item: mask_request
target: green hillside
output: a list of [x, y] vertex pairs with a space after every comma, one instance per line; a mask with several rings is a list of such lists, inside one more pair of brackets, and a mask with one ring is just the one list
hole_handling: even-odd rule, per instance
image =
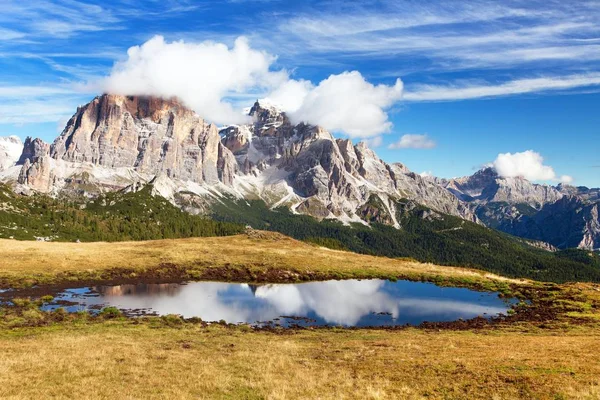
[[512, 277], [523, 277], [546, 281], [600, 281], [600, 256], [580, 250], [572, 249], [551, 253], [527, 245], [520, 239], [452, 216], [436, 213], [408, 201], [398, 202], [400, 230], [388, 225], [373, 223], [369, 226], [358, 223], [348, 226], [334, 220], [319, 221], [309, 216], [294, 214], [284, 207], [272, 211], [261, 201], [240, 202], [225, 200], [214, 205], [212, 218], [194, 215], [182, 211], [163, 198], [151, 195], [151, 186], [134, 193], [111, 193], [92, 200], [74, 200], [56, 199], [43, 195], [23, 196], [15, 194], [6, 186], [0, 185], [0, 238], [12, 238], [20, 240], [33, 240], [37, 238], [55, 241], [116, 241], [215, 236], [222, 236], [242, 233], [248, 224], [256, 229], [276, 231], [300, 240], [335, 249], [343, 249], [365, 254], [393, 257], [410, 257], [420, 261], [446, 265], [472, 267]]
[[296, 215], [284, 208], [269, 210], [262, 201], [244, 202], [223, 202], [215, 207], [213, 217], [217, 220], [251, 225], [253, 228], [277, 231], [292, 237], [336, 249], [343, 249], [368, 254], [392, 257], [411, 257], [420, 261], [448, 265], [478, 268], [511, 277], [525, 277], [538, 280], [559, 282], [572, 281], [600, 281], [600, 257], [582, 250], [572, 249], [554, 254], [525, 244], [522, 240], [492, 229], [451, 216], [434, 213], [434, 217], [427, 217], [430, 213], [426, 207], [418, 206], [414, 208], [408, 201], [399, 203], [399, 218], [401, 230], [387, 225], [374, 223], [369, 226], [357, 223], [347, 227], [338, 221], [328, 220], [320, 222], [309, 216]]

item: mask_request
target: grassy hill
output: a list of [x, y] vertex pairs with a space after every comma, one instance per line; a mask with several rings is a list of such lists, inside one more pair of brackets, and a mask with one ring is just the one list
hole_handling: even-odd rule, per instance
[[40, 238], [61, 242], [78, 240], [87, 242], [98, 241], [148, 240], [153, 239], [217, 236], [224, 236], [243, 232], [244, 228], [238, 224], [219, 222], [203, 217], [189, 214], [182, 211], [163, 198], [151, 195], [151, 187], [147, 186], [138, 192], [125, 194], [117, 192], [104, 195], [92, 200], [55, 199], [44, 195], [22, 196], [15, 194], [7, 186], [0, 184], [0, 238], [12, 238], [22, 240], [33, 240]]
[[262, 201], [238, 202], [226, 199], [214, 205], [212, 218], [194, 215], [184, 212], [159, 196], [152, 196], [150, 186], [134, 193], [109, 193], [93, 200], [77, 200], [54, 199], [44, 195], [22, 196], [14, 194], [8, 187], [0, 185], [0, 237], [24, 240], [42, 239], [61, 242], [124, 241], [217, 236], [226, 236], [241, 233], [247, 224], [256, 229], [276, 231], [297, 239], [333, 249], [346, 250], [365, 254], [392, 257], [409, 257], [424, 262], [476, 268], [511, 277], [524, 277], [538, 280], [559, 282], [572, 281], [589, 281], [600, 282], [600, 256], [574, 249], [552, 253], [529, 246], [523, 240], [452, 216], [436, 213], [424, 207], [405, 201], [398, 204], [399, 211], [397, 217], [401, 224], [401, 229], [373, 222], [370, 226], [358, 223], [348, 226], [334, 220], [318, 221], [312, 217], [294, 214], [284, 207], [272, 211]]

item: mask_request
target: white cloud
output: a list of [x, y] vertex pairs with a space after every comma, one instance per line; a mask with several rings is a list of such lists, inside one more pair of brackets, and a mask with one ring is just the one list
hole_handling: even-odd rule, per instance
[[160, 36], [156, 36], [140, 46], [131, 47], [128, 51], [128, 59], [115, 65], [110, 76], [105, 80], [102, 86], [106, 92], [128, 95], [153, 95], [167, 97], [178, 97], [204, 117], [219, 124], [243, 122], [240, 112], [235, 110], [225, 98], [255, 90], [273, 89], [288, 80], [286, 71], [271, 71], [270, 67], [276, 58], [266, 53], [251, 49], [246, 38], [239, 37], [232, 48], [220, 43], [211, 42], [191, 43], [180, 41], [168, 43]]
[[235, 106], [233, 99], [248, 101], [248, 97], [266, 97], [270, 102], [281, 105], [293, 122], [305, 122], [320, 125], [329, 130], [342, 132], [353, 138], [372, 137], [390, 130], [392, 125], [385, 110], [402, 98], [403, 83], [398, 79], [393, 86], [370, 84], [357, 70], [330, 76], [315, 86], [310, 81], [290, 79], [287, 71], [271, 69], [276, 57], [251, 48], [246, 38], [239, 37], [232, 48], [220, 43], [211, 42], [189, 43], [182, 41], [168, 43], [159, 35], [143, 44], [129, 49], [127, 60], [115, 64], [111, 74], [100, 85], [103, 91], [126, 95], [152, 95], [166, 97], [178, 97], [206, 119], [219, 124], [227, 124], [243, 122], [245, 118]]
[[296, 112], [302, 105], [307, 95], [314, 88], [311, 82], [304, 80], [290, 80], [285, 82], [269, 94], [265, 100], [282, 108], [288, 113]]
[[558, 179], [561, 183], [566, 184], [570, 184], [573, 182], [574, 178], [568, 175], [563, 175], [558, 178]]
[[373, 149], [381, 146], [383, 142], [383, 140], [382, 136], [377, 136], [370, 138], [362, 140], [367, 144], [368, 147]]
[[502, 96], [546, 91], [551, 90], [566, 90], [583, 87], [596, 86], [600, 85], [600, 73], [591, 73], [587, 74], [580, 74], [557, 77], [545, 77], [526, 79], [519, 79], [506, 82], [499, 84], [477, 84], [455, 85], [418, 85], [409, 91], [407, 90], [404, 96], [404, 100], [409, 101], [443, 101], [460, 100]]
[[314, 87], [304, 85], [302, 89], [308, 89], [300, 106], [288, 114], [294, 123], [304, 121], [320, 125], [331, 131], [341, 131], [354, 138], [372, 137], [390, 131], [392, 125], [385, 110], [402, 98], [403, 82], [398, 78], [393, 86], [381, 85], [374, 85], [366, 81], [358, 71], [352, 71], [330, 76]]
[[515, 153], [500, 153], [492, 164], [498, 174], [503, 177], [522, 177], [528, 180], [535, 181], [552, 181], [566, 183], [572, 182], [573, 178], [567, 175], [557, 176], [552, 166], [544, 165], [544, 158], [538, 153], [532, 150]]
[[408, 148], [421, 149], [430, 149], [436, 147], [436, 142], [429, 138], [428, 134], [405, 134], [396, 142], [388, 145], [388, 149], [404, 149]]
[[432, 171], [424, 171], [419, 174], [420, 176], [425, 178], [429, 178], [434, 176]]

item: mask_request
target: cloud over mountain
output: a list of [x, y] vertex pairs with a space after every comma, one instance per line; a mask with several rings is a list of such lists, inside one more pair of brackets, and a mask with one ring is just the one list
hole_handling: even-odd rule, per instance
[[[285, 95], [295, 94], [296, 100], [291, 97], [284, 97], [281, 89], [271, 95], [274, 100], [281, 102], [288, 111], [291, 119], [297, 122], [305, 121], [323, 126], [331, 131], [341, 131], [352, 137], [358, 138], [375, 136], [381, 133], [389, 132], [392, 125], [385, 110], [401, 99], [403, 91], [403, 82], [398, 78], [393, 86], [370, 84], [357, 70], [336, 75], [331, 75], [316, 86], [304, 81], [300, 82], [294, 81], [289, 82], [283, 87], [286, 89], [295, 85], [295, 90], [286, 90]], [[295, 101], [300, 103], [292, 108], [285, 105]]]
[[498, 155], [492, 165], [499, 175], [503, 177], [523, 177], [526, 179], [534, 181], [559, 181], [565, 183], [569, 183], [573, 181], [572, 177], [565, 175], [558, 177], [551, 166], [545, 165], [543, 157], [538, 153], [532, 150], [515, 153], [503, 153]]
[[220, 124], [243, 122], [245, 118], [237, 104], [242, 99], [246, 102], [255, 97], [267, 97], [273, 102], [281, 105], [294, 121], [321, 125], [329, 130], [341, 132], [353, 138], [366, 138], [390, 131], [392, 125], [385, 111], [401, 98], [403, 90], [402, 81], [398, 78], [393, 86], [371, 84], [357, 71], [334, 74], [317, 84], [304, 80], [292, 80], [286, 70], [273, 68], [276, 57], [263, 51], [253, 49], [246, 38], [239, 37], [231, 48], [224, 44], [208, 41], [193, 43], [181, 41], [168, 42], [161, 36], [155, 36], [144, 44], [129, 48], [127, 60], [115, 64], [111, 73], [101, 84], [102, 89], [107, 92], [125, 95], [150, 95], [166, 97], [178, 97], [207, 119]]
[[243, 122], [243, 116], [226, 98], [246, 93], [252, 90], [274, 88], [288, 80], [285, 70], [273, 71], [269, 68], [276, 58], [264, 52], [251, 49], [247, 39], [239, 37], [232, 48], [220, 43], [211, 42], [191, 43], [179, 41], [169, 43], [161, 36], [156, 36], [140, 46], [131, 47], [127, 52], [128, 57], [125, 61], [116, 63], [110, 75], [103, 84], [103, 88], [106, 92], [127, 95], [151, 95], [165, 97], [178, 97], [191, 107], [207, 118], [217, 123], [230, 123]]

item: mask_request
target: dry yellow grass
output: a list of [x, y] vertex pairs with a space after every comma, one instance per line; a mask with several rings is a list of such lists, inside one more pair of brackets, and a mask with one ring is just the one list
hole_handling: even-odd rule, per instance
[[[557, 322], [552, 329], [542, 329], [526, 323], [476, 331], [386, 330], [315, 330], [293, 331], [280, 335], [268, 332], [250, 332], [241, 327], [229, 328], [188, 323], [173, 327], [165, 326], [159, 318], [141, 322], [125, 321], [87, 322], [85, 318], [44, 327], [0, 328], [0, 398], [18, 399], [41, 398], [139, 398], [350, 399], [462, 399], [564, 399], [600, 399], [600, 331], [595, 324], [571, 325], [567, 318]], [[114, 243], [57, 243], [0, 241], [0, 277], [46, 276], [118, 268], [145, 269], [168, 263], [200, 269], [211, 267], [229, 267], [275, 268], [303, 272], [346, 273], [418, 277], [446, 277], [477, 282], [520, 282], [473, 270], [361, 255], [316, 247], [276, 235], [258, 234], [229, 237]], [[600, 299], [597, 284], [561, 285], [561, 291], [572, 291], [590, 301]], [[595, 309], [585, 313], [596, 316]]]
[[442, 331], [431, 332], [414, 329], [393, 332], [368, 330], [350, 331], [303, 331], [284, 335], [250, 332], [216, 326], [207, 328], [196, 326], [172, 328], [117, 322], [77, 327], [33, 328], [0, 333], [0, 397], [11, 399], [51, 398], [148, 398], [343, 399], [416, 399], [420, 398], [459, 399], [594, 399], [600, 397], [600, 332], [591, 330], [560, 334], [546, 333], [518, 334], [499, 331], [483, 333]]
[[251, 266], [257, 268], [274, 268], [295, 270], [301, 272], [309, 271], [326, 273], [359, 271], [365, 274], [396, 274], [426, 276], [444, 276], [448, 277], [509, 280], [486, 272], [456, 267], [444, 267], [412, 261], [370, 256], [318, 247], [275, 234], [264, 233], [265, 238], [255, 238], [244, 235], [225, 237], [199, 238], [138, 242], [96, 243], [55, 243], [0, 240], [0, 276], [16, 277], [28, 274], [54, 274], [62, 272], [92, 271], [119, 267], [142, 269], [154, 267], [164, 263], [196, 267]]

